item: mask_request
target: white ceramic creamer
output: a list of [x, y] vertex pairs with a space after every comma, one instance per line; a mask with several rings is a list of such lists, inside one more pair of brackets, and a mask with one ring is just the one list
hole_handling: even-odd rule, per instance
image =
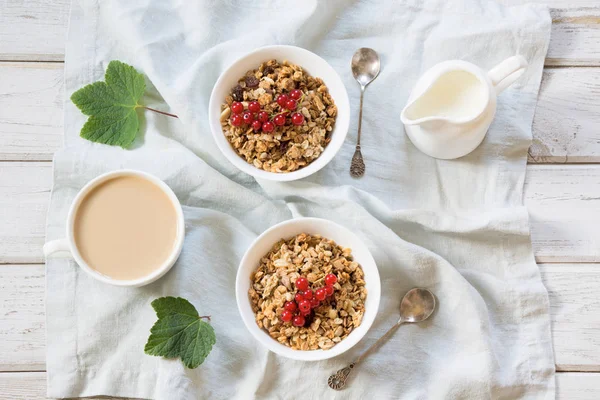
[[452, 159], [461, 157], [471, 152], [482, 142], [495, 114], [496, 108], [496, 96], [517, 80], [527, 66], [526, 60], [521, 56], [514, 56], [505, 60], [488, 72], [471, 63], [459, 60], [452, 60], [441, 62], [424, 73], [417, 83], [401, 116], [407, 135], [416, 147], [429, 156], [441, 159]]

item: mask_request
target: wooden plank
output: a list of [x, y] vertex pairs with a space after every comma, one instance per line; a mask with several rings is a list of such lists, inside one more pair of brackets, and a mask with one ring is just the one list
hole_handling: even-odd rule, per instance
[[0, 400], [29, 400], [46, 399], [46, 372], [23, 372], [21, 373], [0, 373]]
[[[545, 64], [547, 66], [600, 66], [600, 9], [596, 0], [594, 7], [569, 8], [555, 9], [551, 9], [552, 21], [552, 27], [550, 43]], [[573, 7], [575, 4], [570, 4], [566, 7]]]
[[[600, 262], [600, 238], [597, 233], [600, 222], [600, 165], [529, 165], [525, 185], [525, 202], [529, 210], [534, 252], [538, 262]], [[6, 162], [0, 164], [0, 246], [0, 263], [43, 263], [42, 248], [44, 242], [46, 213], [52, 181], [52, 168], [49, 162]]]
[[556, 373], [556, 389], [557, 399], [572, 400], [596, 400], [600, 398], [600, 374], [596, 373]]
[[51, 160], [53, 153], [61, 147], [63, 135], [63, 63], [0, 63], [0, 160]]
[[[45, 370], [45, 265], [2, 265], [0, 269], [0, 371], [23, 371]], [[0, 393], [3, 392], [1, 383], [0, 385]]]
[[12, 263], [43, 262], [42, 249], [45, 237], [45, 220], [52, 182], [52, 164], [47, 162], [35, 163], [0, 163], [0, 263]]
[[[597, 128], [600, 124], [600, 68], [560, 68], [545, 70], [533, 125], [534, 140], [530, 152], [529, 162], [534, 163], [581, 163], [600, 162], [600, 132]], [[0, 63], [0, 160], [51, 160], [53, 153], [61, 147], [63, 130], [62, 113], [64, 93], [62, 64], [52, 63]]]
[[584, 163], [600, 161], [600, 112], [600, 68], [576, 68], [545, 69], [533, 124], [533, 142], [529, 150], [529, 163]]
[[34, 61], [62, 61], [64, 57], [65, 46], [70, 0], [29, 0], [25, 1], [5, 0], [0, 3], [0, 61], [11, 60]]
[[[0, 373], [0, 400], [37, 400], [46, 399], [46, 372], [19, 372], [17, 373]], [[85, 397], [86, 400], [116, 400], [119, 398], [101, 396], [103, 397]]]
[[[46, 399], [46, 372], [20, 372], [18, 373], [0, 373], [0, 400], [39, 400]], [[600, 373], [594, 373], [560, 372], [556, 374], [556, 398], [559, 400], [596, 400], [600, 398]], [[117, 398], [111, 397], [86, 397], [87, 400], [117, 400]]]
[[529, 209], [532, 241], [537, 262], [600, 262], [600, 238], [598, 227], [600, 223], [600, 165], [528, 165], [524, 194], [525, 204]]
[[[3, 3], [3, 9], [0, 15], [0, 61], [63, 61], [69, 8], [69, 0], [28, 0], [27, 2], [8, 0]], [[600, 48], [597, 44], [600, 40], [600, 10], [597, 0], [536, 0], [536, 2], [546, 3], [553, 7], [551, 11], [553, 20], [552, 36], [546, 65], [600, 65]], [[522, 4], [525, 0], [501, 0], [508, 5]]]
[[558, 371], [587, 371], [600, 372], [600, 264], [541, 264], [540, 269], [544, 283], [549, 293], [551, 322], [556, 365]]

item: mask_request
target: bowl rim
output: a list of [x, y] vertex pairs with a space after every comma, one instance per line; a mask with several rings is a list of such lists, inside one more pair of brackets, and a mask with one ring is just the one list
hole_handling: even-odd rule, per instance
[[[252, 337], [272, 352], [287, 358], [303, 361], [317, 361], [329, 359], [344, 353], [352, 348], [364, 337], [371, 327], [378, 313], [381, 296], [381, 283], [378, 268], [370, 251], [364, 242], [355, 234], [347, 228], [335, 222], [321, 218], [307, 217], [291, 218], [269, 228], [259, 235], [248, 247], [240, 262], [236, 276], [236, 301], [239, 313], [247, 330], [251, 333]], [[375, 286], [369, 291], [367, 299], [372, 311], [367, 313], [367, 307], [360, 326], [362, 331], [355, 330], [346, 338], [329, 350], [295, 350], [279, 343], [275, 339], [268, 337], [261, 337], [257, 335], [258, 330], [265, 332], [256, 325], [253, 312], [249, 315], [243, 312], [242, 303], [248, 305], [250, 301], [247, 292], [242, 292], [242, 280], [249, 280], [249, 276], [242, 276], [243, 265], [247, 265], [251, 250], [266, 236], [289, 225], [296, 225], [304, 222], [317, 225], [326, 224], [334, 227], [345, 235], [350, 237], [363, 248], [365, 257], [360, 263], [364, 271], [364, 265], [370, 264], [368, 280]], [[250, 267], [250, 274], [256, 267]]]
[[[350, 122], [350, 112], [349, 99], [346, 88], [340, 76], [335, 70], [325, 59], [310, 51], [300, 47], [289, 45], [270, 45], [258, 48], [239, 57], [221, 73], [212, 89], [208, 107], [209, 123], [212, 135], [219, 149], [228, 161], [240, 170], [254, 177], [275, 181], [292, 181], [304, 178], [317, 172], [327, 165], [335, 156], [342, 146], [348, 133]], [[318, 73], [311, 72], [311, 76], [319, 76], [330, 88], [333, 81], [341, 91], [334, 99], [338, 111], [334, 128], [332, 132], [332, 139], [318, 158], [306, 166], [293, 172], [283, 173], [270, 172], [259, 169], [248, 163], [234, 151], [223, 132], [220, 121], [220, 106], [223, 99], [217, 99], [217, 92], [225, 85], [228, 78], [229, 71], [244, 64], [248, 58], [258, 53], [267, 53], [282, 50], [297, 53], [301, 57], [310, 58], [320, 64], [323, 69], [328, 71], [331, 76], [327, 81]], [[266, 55], [265, 59], [270, 58]]]

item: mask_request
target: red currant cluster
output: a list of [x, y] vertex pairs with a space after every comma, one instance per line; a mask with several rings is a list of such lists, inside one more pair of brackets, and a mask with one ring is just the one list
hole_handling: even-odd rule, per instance
[[[234, 101], [230, 106], [232, 113], [230, 120], [231, 126], [238, 127], [243, 124], [250, 125], [255, 132], [262, 131], [268, 133], [273, 132], [276, 126], [282, 126], [286, 124], [288, 115], [298, 107], [298, 100], [302, 99], [303, 94], [301, 90], [296, 89], [291, 91], [289, 95], [282, 94], [277, 97], [276, 101], [282, 112], [271, 116], [267, 112], [262, 110], [258, 101], [251, 101], [248, 105], [248, 109], [244, 112], [244, 105], [240, 102]], [[291, 122], [295, 125], [302, 125], [304, 122], [304, 115], [298, 112], [293, 112], [291, 115]]]
[[281, 319], [285, 322], [291, 322], [295, 326], [300, 327], [305, 325], [306, 321], [305, 317], [311, 314], [312, 310], [320, 306], [321, 302], [332, 296], [334, 292], [334, 285], [337, 281], [336, 275], [328, 273], [325, 277], [325, 286], [317, 289], [313, 292], [309, 287], [309, 282], [305, 277], [299, 276], [295, 283], [296, 289], [298, 290], [295, 296], [295, 301], [289, 301], [284, 304], [284, 309], [281, 314]]

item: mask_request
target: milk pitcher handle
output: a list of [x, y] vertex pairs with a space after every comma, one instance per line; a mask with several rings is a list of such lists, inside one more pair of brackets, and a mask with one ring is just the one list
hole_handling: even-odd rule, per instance
[[64, 258], [68, 258], [72, 257], [70, 248], [69, 243], [67, 239], [59, 239], [57, 240], [53, 240], [48, 242], [44, 244], [43, 249], [44, 256], [47, 258], [53, 256], [51, 257]]
[[528, 64], [524, 57], [517, 55], [508, 58], [490, 70], [488, 74], [495, 88], [497, 95], [515, 82], [523, 73]]

